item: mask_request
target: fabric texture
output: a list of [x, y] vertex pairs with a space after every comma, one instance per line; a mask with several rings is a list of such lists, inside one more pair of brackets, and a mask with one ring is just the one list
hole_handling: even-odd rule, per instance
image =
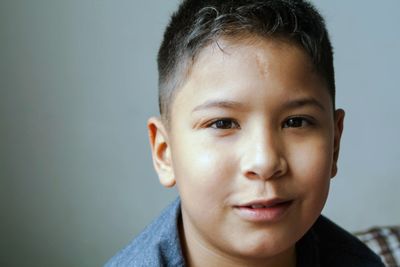
[[[321, 215], [312, 227], [296, 245], [297, 263], [297, 267], [382, 267], [384, 266], [379, 257], [375, 254], [365, 245], [359, 240]], [[185, 263], [181, 248], [179, 236], [179, 227], [181, 214], [180, 205], [180, 200], [179, 198], [164, 210], [158, 218], [154, 221], [125, 248], [106, 263], [105, 267], [124, 266], [147, 267], [184, 267]]]
[[104, 265], [107, 267], [122, 266], [147, 267], [181, 267], [185, 266], [180, 244], [178, 227], [180, 215], [180, 199], [178, 198], [163, 211], [160, 216], [144, 229], [142, 233], [137, 236], [130, 244], [116, 255], [108, 262]]
[[383, 261], [387, 267], [400, 267], [400, 226], [388, 226], [384, 227], [375, 227], [365, 231], [356, 233], [354, 234], [373, 251], [380, 256]]

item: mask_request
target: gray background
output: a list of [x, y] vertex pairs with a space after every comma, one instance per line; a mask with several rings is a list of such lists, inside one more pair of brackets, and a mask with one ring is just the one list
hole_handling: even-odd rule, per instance
[[[157, 113], [156, 94], [156, 53], [169, 15], [177, 6], [178, 0], [118, 1], [1, 0], [0, 7], [0, 252], [0, 266], [99, 266], [130, 240], [176, 196], [176, 190], [162, 189], [152, 168], [145, 124], [148, 117]], [[368, 1], [362, 0], [344, 1], [314, 0], [326, 18], [336, 53], [335, 60], [338, 93], [337, 105], [345, 109], [347, 114], [338, 176], [333, 180], [330, 198], [324, 212], [335, 221], [352, 231], [376, 225], [400, 224], [399, 202], [400, 170], [400, 151], [398, 142], [400, 133], [398, 100], [400, 30], [400, 0]]]

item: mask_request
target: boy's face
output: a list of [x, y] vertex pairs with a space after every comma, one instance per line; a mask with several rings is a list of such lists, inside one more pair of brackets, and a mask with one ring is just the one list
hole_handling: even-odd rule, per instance
[[149, 125], [154, 161], [162, 183], [167, 186], [177, 184], [182, 202], [182, 211], [185, 239], [188, 247], [197, 246], [227, 258], [262, 260], [271, 259], [293, 252], [294, 245], [312, 225], [320, 214], [328, 194], [330, 180], [336, 173], [336, 163], [344, 114], [342, 110], [333, 111], [331, 99], [323, 81], [313, 70], [309, 57], [297, 46], [280, 41], [255, 39], [250, 42], [232, 42], [219, 40], [223, 53], [215, 44], [205, 48], [200, 54], [190, 72], [187, 81], [177, 94], [171, 108], [171, 121], [169, 127], [165, 127], [160, 120], [153, 118], [149, 120]]

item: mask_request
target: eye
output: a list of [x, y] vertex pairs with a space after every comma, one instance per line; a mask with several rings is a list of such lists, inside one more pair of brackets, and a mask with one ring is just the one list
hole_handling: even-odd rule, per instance
[[304, 126], [312, 125], [312, 123], [310, 119], [303, 117], [292, 117], [288, 119], [283, 123], [283, 128], [297, 128], [306, 127]]
[[225, 118], [223, 119], [219, 119], [212, 122], [209, 126], [210, 127], [216, 129], [236, 129], [240, 128], [239, 124], [234, 120], [233, 119]]

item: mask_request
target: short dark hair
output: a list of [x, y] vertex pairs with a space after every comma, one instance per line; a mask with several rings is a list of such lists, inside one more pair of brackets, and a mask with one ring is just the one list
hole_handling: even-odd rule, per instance
[[159, 103], [160, 113], [163, 119], [169, 120], [170, 106], [177, 88], [181, 86], [185, 80], [188, 72], [196, 57], [203, 48], [222, 37], [239, 37], [243, 35], [256, 35], [264, 38], [284, 40], [295, 44], [304, 49], [310, 57], [317, 72], [326, 82], [334, 107], [335, 105], [335, 86], [332, 48], [324, 20], [317, 10], [309, 2], [300, 0], [184, 0], [180, 5], [177, 11], [173, 14], [164, 34], [163, 40], [158, 54], [159, 88]]

